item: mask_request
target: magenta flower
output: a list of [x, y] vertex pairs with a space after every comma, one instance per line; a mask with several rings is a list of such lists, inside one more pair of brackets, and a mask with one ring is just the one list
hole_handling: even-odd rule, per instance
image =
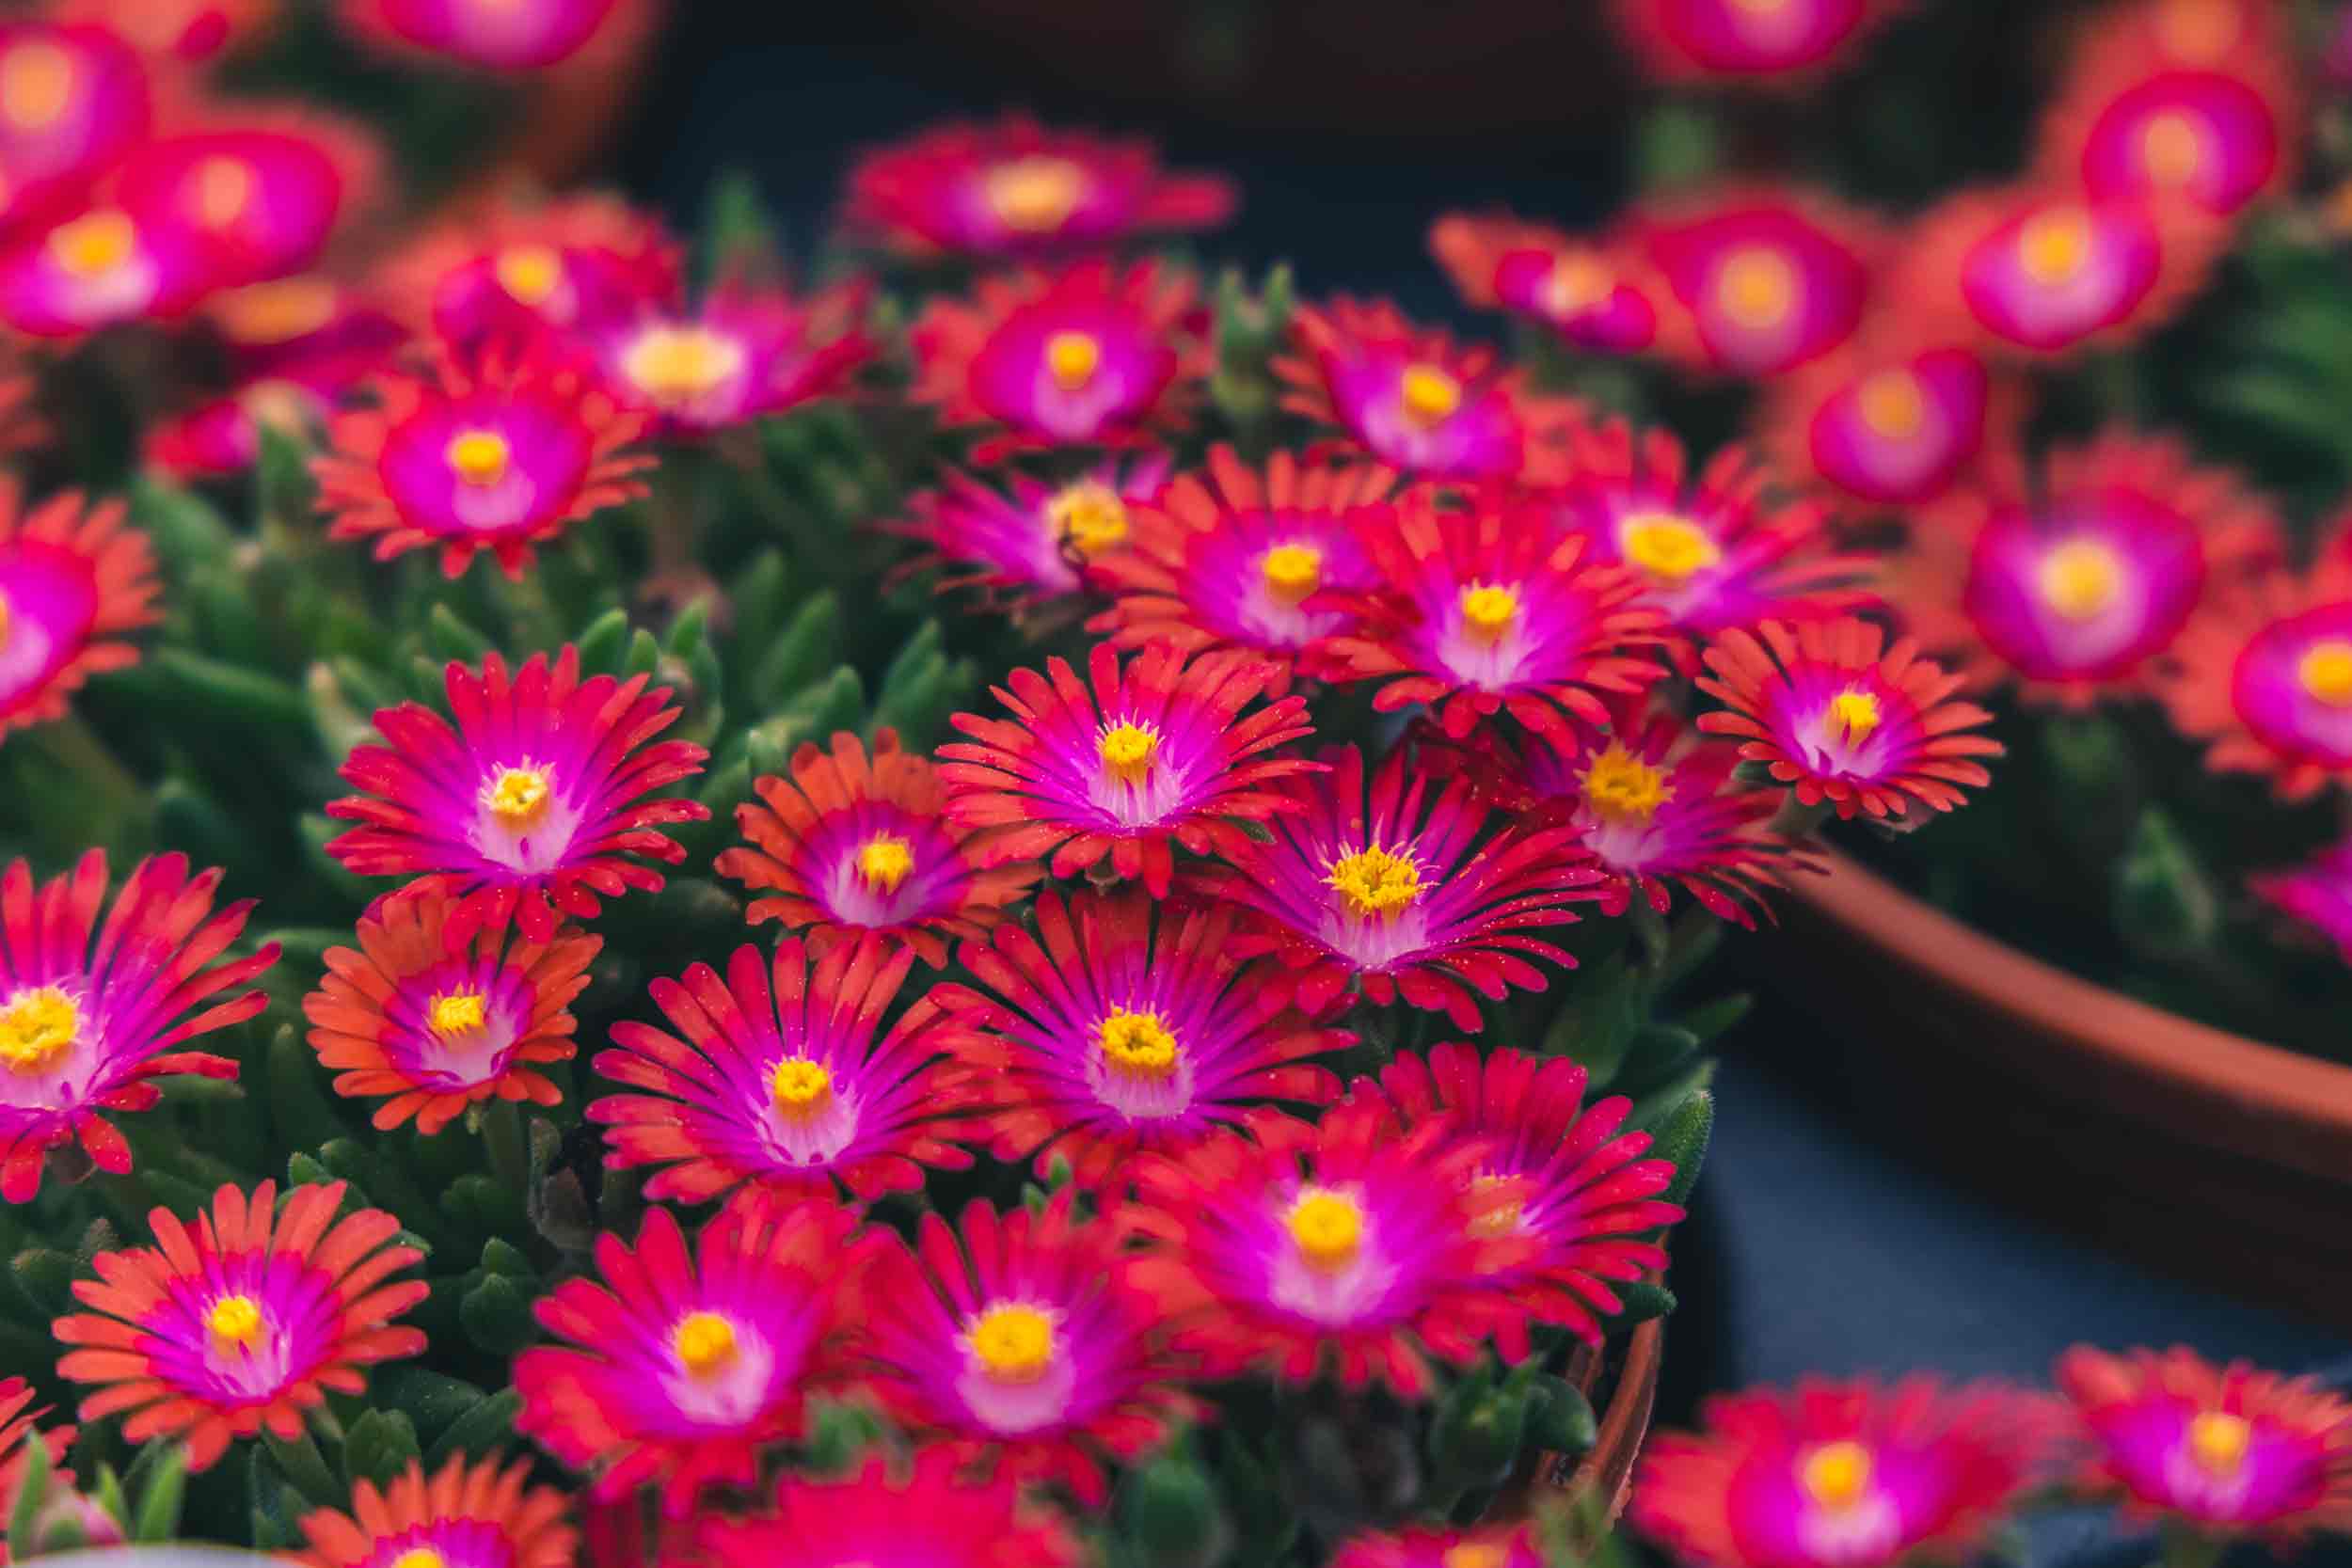
[[1793, 90], [1816, 81], [1904, 6], [1905, 0], [1614, 0], [1613, 12], [1619, 29], [1651, 76], [1668, 83], [1710, 82]]
[[735, 426], [837, 393], [876, 350], [856, 325], [864, 311], [866, 290], [862, 283], [798, 301], [779, 291], [723, 290], [690, 314], [656, 309], [599, 336], [598, 349], [606, 381], [624, 404], [657, 418], [659, 431], [673, 437]]
[[29, 231], [0, 251], [0, 322], [32, 338], [72, 339], [120, 322], [182, 315], [217, 280], [207, 247], [195, 231], [115, 205], [89, 207], [47, 228]]
[[1775, 375], [1820, 356], [1850, 338], [1861, 318], [1874, 265], [1885, 244], [1875, 224], [1808, 190], [1734, 187], [1635, 215], [1630, 230], [1688, 314], [1687, 331], [1696, 341], [1686, 355], [1702, 368], [1753, 379]]
[[531, 71], [555, 65], [580, 53], [595, 37], [621, 0], [342, 0], [344, 16], [351, 25], [365, 34], [471, 66], [497, 71]]
[[310, 265], [323, 250], [340, 216], [358, 206], [372, 150], [358, 146], [355, 133], [331, 134], [324, 125], [291, 119], [284, 125], [228, 125], [164, 137], [137, 149], [116, 174], [116, 198], [123, 209], [201, 250], [210, 286], [225, 287], [280, 278]]
[[1595, 241], [1573, 238], [1559, 230], [1500, 214], [1486, 215], [1454, 213], [1442, 215], [1431, 228], [1429, 246], [1452, 276], [1458, 293], [1471, 304], [1503, 309], [1545, 325], [1576, 348], [1609, 354], [1631, 354], [1648, 348], [1657, 339], [1667, 293], [1662, 280], [1633, 247], [1616, 239]]
[[1125, 461], [1108, 459], [1066, 483], [1051, 485], [1009, 470], [997, 477], [1004, 488], [966, 474], [949, 471], [938, 488], [914, 497], [907, 519], [884, 525], [886, 530], [930, 546], [911, 569], [942, 568], [941, 591], [977, 586], [993, 598], [1023, 606], [1077, 594], [1089, 566], [1122, 556], [1130, 547], [1136, 506], [1156, 496], [1167, 477], [1171, 459], [1165, 452], [1146, 451]]
[[2330, 940], [2347, 963], [2352, 963], [2352, 844], [2339, 843], [2290, 868], [2248, 876], [2247, 889], [2277, 910], [2303, 923]]
[[1934, 499], [1988, 451], [2008, 451], [2024, 416], [2022, 390], [2012, 379], [1995, 375], [1980, 356], [1967, 347], [1874, 341], [1866, 346], [1850, 345], [1777, 381], [1767, 390], [1758, 438], [1793, 475], [1817, 477], [1852, 499], [1873, 506], [1906, 506]]
[[85, 202], [94, 182], [150, 135], [151, 96], [147, 70], [137, 55], [112, 25], [13, 19], [0, 27], [0, 166], [8, 172], [0, 191], [0, 226], [11, 230], [61, 214]]

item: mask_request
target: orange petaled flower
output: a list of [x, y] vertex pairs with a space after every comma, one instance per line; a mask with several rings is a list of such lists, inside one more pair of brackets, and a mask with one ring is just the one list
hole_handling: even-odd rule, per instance
[[1650, 76], [1660, 81], [1713, 83], [1792, 91], [1810, 86], [1850, 55], [1877, 28], [1904, 7], [1905, 0], [1614, 0], [1613, 14], [1620, 33]]
[[1989, 454], [2013, 447], [2028, 405], [2022, 373], [1994, 368], [1973, 347], [1974, 330], [1956, 321], [1915, 327], [1898, 301], [1872, 315], [1848, 344], [1769, 385], [1755, 415], [1756, 439], [1790, 475], [1818, 481], [1848, 499], [1871, 509], [1911, 507], [1942, 496]]
[[444, 894], [429, 893], [384, 900], [357, 925], [358, 949], [335, 946], [324, 954], [327, 974], [303, 1003], [312, 1046], [324, 1066], [340, 1069], [333, 1087], [343, 1096], [389, 1097], [373, 1117], [379, 1130], [398, 1127], [414, 1116], [419, 1132], [430, 1135], [473, 1106], [494, 1099], [553, 1106], [561, 1092], [536, 1067], [571, 1058], [576, 1050], [569, 1004], [588, 985], [588, 967], [602, 941], [566, 927], [545, 943], [489, 927], [453, 951], [443, 933], [453, 903]]
[[161, 620], [152, 556], [145, 535], [125, 526], [126, 508], [120, 499], [88, 506], [78, 492], [63, 492], [25, 510], [13, 480], [0, 480], [0, 736], [13, 729], [61, 717], [68, 711], [69, 698], [92, 674], [123, 668], [137, 662], [137, 649], [119, 635]]
[[805, 936], [818, 956], [834, 942], [870, 929], [911, 948], [934, 969], [946, 966], [948, 940], [982, 937], [1041, 874], [1035, 862], [990, 867], [981, 852], [987, 835], [955, 825], [943, 813], [945, 788], [930, 758], [902, 751], [895, 730], [877, 730], [871, 757], [854, 734], [837, 732], [828, 752], [805, 742], [792, 757], [789, 778], [761, 776], [753, 786], [760, 799], [737, 807], [737, 825], [751, 844], [723, 850], [715, 863], [720, 874], [773, 895], [755, 899], [746, 914], [753, 926], [772, 918]]
[[669, 304], [676, 297], [680, 268], [678, 250], [655, 219], [609, 196], [588, 194], [535, 205], [506, 200], [428, 233], [381, 270], [382, 287], [396, 312], [417, 333], [431, 332], [456, 350], [495, 339], [514, 344], [551, 333], [584, 337], [633, 318], [644, 305]]
[[1727, 184], [1643, 206], [1628, 219], [1629, 243], [1639, 245], [1680, 306], [1663, 319], [1661, 348], [1695, 370], [1749, 378], [1773, 376], [1820, 356], [1851, 336], [1862, 318], [1876, 271], [1889, 248], [1889, 237], [1879, 221], [1806, 186]]
[[570, 1568], [579, 1536], [567, 1521], [566, 1497], [553, 1486], [526, 1486], [532, 1462], [526, 1456], [501, 1468], [502, 1455], [493, 1454], [471, 1465], [457, 1452], [429, 1478], [417, 1459], [385, 1489], [362, 1478], [353, 1487], [351, 1514], [325, 1507], [304, 1516], [300, 1524], [311, 1548], [293, 1560], [310, 1568], [447, 1568], [453, 1564], [497, 1564], [501, 1568]]

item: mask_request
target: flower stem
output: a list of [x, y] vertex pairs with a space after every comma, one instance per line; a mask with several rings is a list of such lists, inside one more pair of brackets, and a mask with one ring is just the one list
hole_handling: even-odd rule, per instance
[[529, 1166], [519, 1109], [515, 1101], [495, 1099], [483, 1108], [481, 1125], [492, 1178], [519, 1203], [529, 1187]]
[[306, 1431], [297, 1438], [290, 1442], [266, 1432], [264, 1440], [269, 1451], [288, 1479], [312, 1503], [326, 1504], [337, 1501], [341, 1494], [312, 1436]]

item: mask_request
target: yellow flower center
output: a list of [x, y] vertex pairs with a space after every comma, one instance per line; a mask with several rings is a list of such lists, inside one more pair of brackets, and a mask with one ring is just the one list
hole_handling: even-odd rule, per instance
[[2314, 699], [2333, 706], [2352, 705], [2352, 641], [2330, 639], [2314, 643], [2302, 654], [2297, 666], [2297, 678], [2303, 689]]
[[1714, 291], [1720, 307], [1737, 325], [1753, 329], [1767, 329], [1780, 325], [1788, 316], [1797, 297], [1799, 283], [1796, 269], [1786, 256], [1775, 250], [1756, 245], [1738, 249], [1721, 264]]
[[1301, 1257], [1313, 1267], [1326, 1270], [1337, 1270], [1353, 1261], [1360, 1250], [1365, 1222], [1363, 1212], [1354, 1197], [1324, 1188], [1309, 1188], [1293, 1203], [1284, 1219]]
[[1659, 806], [1673, 796], [1664, 772], [1613, 742], [1597, 756], [1581, 777], [1586, 801], [1603, 815], [1645, 821], [1653, 817]]
[[19, 992], [0, 1012], [0, 1066], [18, 1073], [42, 1072], [71, 1047], [77, 1037], [81, 1021], [78, 1005], [58, 988], [46, 986]]
[[2235, 0], [2169, 0], [2157, 14], [2157, 32], [2165, 47], [2190, 63], [2205, 64], [2219, 58], [2235, 42], [2239, 29], [2239, 15]]
[[444, 452], [448, 463], [466, 483], [479, 486], [488, 486], [500, 483], [506, 476], [512, 458], [512, 448], [505, 436], [498, 432], [478, 429], [462, 432], [450, 440]]
[[1850, 689], [1834, 697], [1829, 706], [1825, 725], [1833, 736], [1842, 736], [1848, 745], [1860, 745], [1883, 721], [1878, 698], [1870, 692]]
[[1863, 382], [1856, 394], [1858, 412], [1864, 424], [1876, 435], [1891, 439], [1905, 439], [1916, 435], [1925, 421], [1926, 398], [1918, 378], [1906, 369], [1889, 369], [1873, 373]]
[[2203, 137], [2196, 119], [2183, 111], [2169, 111], [2153, 117], [2139, 133], [2139, 151], [2142, 164], [2151, 181], [2162, 186], [2176, 188], [2186, 184], [2197, 173], [2203, 159]]
[[882, 893], [895, 893], [914, 868], [914, 859], [908, 840], [884, 833], [868, 841], [858, 850], [857, 871], [865, 882]]
[[1602, 304], [1615, 284], [1613, 273], [1604, 263], [1589, 253], [1576, 252], [1557, 258], [1546, 277], [1542, 296], [1544, 306], [1551, 314], [1567, 317]]
[[241, 1293], [221, 1297], [213, 1307], [206, 1319], [209, 1332], [217, 1346], [224, 1350], [248, 1347], [262, 1334], [263, 1323], [259, 1305], [250, 1297]]
[[1461, 591], [1458, 601], [1465, 631], [1476, 641], [1490, 643], [1498, 642], [1511, 628], [1521, 611], [1518, 594], [1508, 587], [1473, 583]]
[[708, 1376], [727, 1369], [738, 1355], [738, 1338], [731, 1322], [718, 1313], [698, 1309], [686, 1315], [678, 1323], [673, 1336], [675, 1352], [680, 1364], [695, 1376]]
[[1039, 1379], [1053, 1363], [1056, 1337], [1052, 1322], [1043, 1312], [1028, 1306], [1008, 1303], [989, 1307], [964, 1333], [965, 1343], [993, 1378], [1006, 1382], [1027, 1383]]
[[1627, 559], [1655, 579], [1667, 584], [1681, 584], [1698, 572], [1720, 562], [1721, 549], [1708, 533], [1683, 517], [1661, 511], [1634, 515], [1620, 529], [1621, 551]]
[[1156, 1013], [1114, 1008], [1101, 1022], [1098, 1029], [1099, 1049], [1106, 1060], [1114, 1066], [1138, 1075], [1165, 1079], [1175, 1071], [1179, 1053], [1176, 1039]]
[[1332, 866], [1326, 882], [1340, 894], [1351, 912], [1361, 918], [1391, 918], [1413, 904], [1424, 890], [1418, 863], [1409, 857], [1374, 847], [1341, 857]]
[[2249, 1449], [2252, 1429], [2244, 1418], [2228, 1412], [2209, 1410], [2198, 1413], [2187, 1426], [2187, 1445], [2196, 1463], [2210, 1475], [2224, 1480], [2236, 1476]]
[[1873, 1462], [1869, 1449], [1856, 1441], [1839, 1440], [1820, 1445], [1809, 1451], [1799, 1464], [1799, 1482], [1811, 1502], [1824, 1509], [1838, 1512], [1851, 1507], [1864, 1497], [1872, 1481]]
[[550, 796], [550, 781], [545, 768], [528, 766], [503, 768], [484, 793], [484, 804], [511, 830], [527, 826], [544, 813]]
[[54, 121], [69, 107], [75, 84], [74, 59], [63, 47], [45, 41], [28, 41], [9, 49], [0, 59], [0, 113], [15, 127], [27, 131], [42, 129]]
[[1148, 780], [1155, 762], [1160, 741], [1156, 732], [1149, 726], [1122, 721], [1106, 728], [1100, 738], [1098, 750], [1103, 764], [1112, 776], [1130, 784], [1140, 785]]
[[1472, 1178], [1471, 1191], [1478, 1212], [1469, 1227], [1472, 1234], [1483, 1237], [1496, 1237], [1513, 1234], [1521, 1227], [1524, 1215], [1523, 1195], [1528, 1185], [1524, 1178], [1516, 1175], [1486, 1173]]
[[447, 1568], [446, 1559], [439, 1552], [430, 1547], [420, 1546], [405, 1551], [391, 1562], [390, 1568]]
[[792, 1118], [814, 1116], [829, 1103], [832, 1094], [832, 1074], [823, 1065], [804, 1057], [787, 1057], [778, 1063], [772, 1073], [771, 1086], [772, 1102], [779, 1113]]
[[119, 267], [130, 259], [136, 246], [136, 230], [129, 215], [117, 208], [96, 211], [64, 224], [52, 230], [47, 242], [50, 254], [60, 268], [79, 277], [97, 277]]
[[255, 192], [257, 182], [251, 166], [242, 159], [215, 154], [203, 160], [196, 168], [189, 192], [190, 205], [199, 224], [217, 230], [231, 226], [245, 213]]
[[1459, 381], [1440, 366], [1419, 361], [1406, 367], [1399, 379], [1399, 402], [1407, 421], [1422, 429], [1431, 428], [1452, 416], [1461, 405], [1464, 388]]
[[0, 649], [5, 649], [8, 644], [12, 616], [10, 607], [5, 594], [0, 594]]
[[309, 390], [286, 380], [271, 379], [252, 383], [235, 395], [239, 405], [253, 423], [292, 433], [300, 433], [310, 424], [317, 403]]
[[2038, 214], [2022, 226], [2017, 245], [2020, 265], [2032, 280], [2046, 286], [2063, 285], [2076, 277], [2090, 259], [2094, 238], [2089, 215], [2075, 207], [2064, 207]]
[[1050, 154], [1033, 154], [993, 165], [983, 177], [983, 195], [991, 210], [1005, 227], [1023, 233], [1042, 234], [1060, 229], [1080, 203], [1087, 190], [1087, 172], [1073, 160]]
[[302, 277], [248, 285], [216, 296], [214, 314], [227, 336], [239, 342], [252, 344], [283, 343], [321, 329], [333, 320], [338, 301], [336, 286], [321, 277]]
[[660, 405], [674, 406], [706, 396], [741, 372], [748, 357], [740, 341], [701, 325], [660, 325], [639, 332], [622, 355], [622, 371], [630, 383]]
[[[1439, 1568], [1504, 1568], [1508, 1561], [1506, 1548], [1488, 1543], [1460, 1543], [1446, 1548], [1440, 1559]], [[1754, 0], [1742, 0], [1743, 4]]]
[[479, 1029], [485, 1022], [485, 996], [480, 991], [459, 991], [434, 996], [429, 1003], [428, 1026], [434, 1034], [445, 1037]]
[[2111, 547], [2093, 540], [2078, 539], [2064, 543], [2046, 553], [2036, 571], [2036, 585], [2044, 602], [2064, 618], [2079, 621], [2092, 619], [2110, 607], [2120, 593], [2124, 566]]
[[1118, 493], [1099, 482], [1088, 480], [1070, 484], [1051, 498], [1046, 508], [1047, 519], [1057, 538], [1067, 543], [1081, 556], [1089, 558], [1121, 545], [1129, 536], [1130, 521], [1127, 507]]
[[1102, 350], [1100, 341], [1090, 334], [1079, 331], [1061, 331], [1052, 334], [1045, 345], [1045, 365], [1056, 382], [1065, 391], [1075, 392], [1085, 388], [1093, 377], [1101, 363]]
[[553, 294], [564, 279], [564, 270], [562, 255], [554, 247], [540, 244], [525, 244], [507, 246], [497, 255], [492, 263], [493, 276], [501, 289], [520, 304], [534, 307], [544, 303]]
[[1263, 579], [1269, 594], [1279, 600], [1295, 604], [1315, 593], [1321, 587], [1323, 552], [1312, 546], [1286, 544], [1276, 546], [1267, 552], [1262, 562]]

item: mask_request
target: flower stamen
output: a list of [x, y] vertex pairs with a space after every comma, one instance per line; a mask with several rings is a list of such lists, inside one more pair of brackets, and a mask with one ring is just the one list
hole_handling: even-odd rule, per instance
[[1595, 757], [1581, 778], [1585, 801], [1601, 814], [1618, 818], [1648, 821], [1674, 793], [1664, 772], [1614, 742]]
[[1100, 737], [1098, 749], [1103, 765], [1113, 777], [1128, 784], [1140, 786], [1151, 778], [1161, 742], [1153, 727], [1125, 720], [1107, 727]]
[[681, 1365], [696, 1377], [707, 1377], [722, 1371], [733, 1364], [739, 1354], [738, 1337], [732, 1324], [724, 1316], [707, 1310], [696, 1310], [686, 1315], [678, 1323], [674, 1334], [674, 1350]]
[[1401, 374], [1398, 386], [1399, 403], [1407, 420], [1420, 429], [1430, 429], [1454, 414], [1463, 401], [1464, 389], [1459, 380], [1439, 366], [1422, 361], [1408, 365]]
[[1361, 1206], [1351, 1196], [1327, 1189], [1311, 1186], [1302, 1193], [1285, 1214], [1285, 1224], [1301, 1256], [1311, 1267], [1333, 1272], [1350, 1264], [1360, 1252], [1365, 1221]]
[[1043, 1312], [1026, 1305], [1006, 1303], [989, 1307], [963, 1335], [967, 1348], [991, 1376], [1000, 1382], [1029, 1383], [1041, 1378], [1052, 1364], [1056, 1348], [1053, 1321]]
[[909, 842], [901, 837], [883, 833], [868, 841], [858, 849], [857, 873], [868, 886], [885, 894], [895, 893], [914, 869], [914, 859]]
[[445, 456], [451, 467], [466, 483], [485, 487], [497, 484], [506, 477], [512, 459], [511, 444], [503, 435], [492, 430], [474, 429], [462, 432], [452, 438], [445, 449]]
[[1294, 604], [1303, 601], [1321, 588], [1323, 552], [1314, 546], [1297, 544], [1282, 544], [1268, 550], [1262, 562], [1262, 572], [1268, 594], [1279, 601]]
[[1926, 399], [1918, 377], [1908, 370], [1899, 368], [1878, 371], [1864, 381], [1856, 392], [1857, 408], [1864, 424], [1876, 435], [1891, 440], [1905, 440], [1918, 434], [1925, 421]]
[[1799, 1481], [1807, 1497], [1818, 1506], [1836, 1513], [1856, 1506], [1868, 1492], [1875, 1465], [1869, 1449], [1853, 1440], [1839, 1440], [1821, 1444], [1805, 1454], [1799, 1465]]
[[2188, 1449], [2197, 1465], [2215, 1479], [2226, 1481], [2236, 1476], [2243, 1465], [2250, 1446], [2252, 1425], [2241, 1416], [2223, 1411], [2208, 1410], [2199, 1412], [2189, 1422], [2186, 1435]]
[[2352, 705], [2352, 642], [2336, 638], [2315, 642], [2304, 652], [2297, 663], [2297, 679], [2304, 691], [2314, 699], [2334, 707]]
[[0, 1012], [0, 1065], [12, 1072], [29, 1074], [45, 1070], [76, 1041], [81, 1022], [79, 1006], [61, 990], [52, 985], [19, 991]]
[[1875, 694], [1855, 689], [1849, 689], [1836, 695], [1829, 705], [1823, 724], [1832, 737], [1842, 738], [1848, 746], [1857, 746], [1867, 739], [1882, 722], [1881, 705]]
[[1105, 1060], [1117, 1068], [1140, 1076], [1164, 1079], [1174, 1072], [1179, 1057], [1178, 1041], [1156, 1012], [1136, 1012], [1115, 1007], [1098, 1025], [1098, 1046]]
[[1620, 547], [1624, 557], [1656, 580], [1671, 585], [1680, 585], [1697, 573], [1721, 562], [1721, 546], [1703, 530], [1683, 517], [1665, 512], [1645, 512], [1629, 516], [1620, 527]]
[[2045, 286], [2059, 286], [2074, 280], [2090, 261], [2095, 240], [2088, 215], [2078, 208], [2065, 207], [2035, 214], [2021, 229], [2018, 243], [2019, 264], [2031, 279]]
[[1733, 252], [1721, 265], [1714, 292], [1720, 307], [1738, 325], [1756, 331], [1775, 327], [1787, 318], [1795, 301], [1799, 286], [1798, 275], [1788, 258], [1778, 251], [1761, 246], [1746, 246]]
[[1050, 154], [1032, 154], [998, 163], [988, 169], [983, 177], [983, 195], [991, 210], [1005, 227], [1024, 234], [1045, 234], [1060, 229], [1082, 201], [1087, 190], [1087, 172], [1071, 159]]
[[1360, 918], [1392, 919], [1419, 899], [1424, 890], [1420, 868], [1409, 855], [1393, 853], [1375, 846], [1345, 855], [1333, 863], [1326, 882], [1339, 894], [1352, 913]]
[[1046, 369], [1063, 391], [1073, 393], [1083, 389], [1094, 377], [1102, 359], [1102, 346], [1098, 339], [1086, 332], [1066, 330], [1054, 333], [1046, 341], [1044, 353]]
[[660, 407], [675, 407], [707, 396], [742, 372], [748, 357], [741, 341], [700, 325], [651, 326], [639, 333], [621, 356], [621, 369], [631, 384]]
[[2101, 614], [2114, 603], [2122, 586], [2123, 564], [2112, 548], [2095, 540], [2077, 539], [2065, 542], [2046, 554], [2036, 571], [2036, 584], [2043, 600], [2056, 612], [2068, 620], [2088, 621]]
[[833, 1076], [824, 1065], [804, 1057], [786, 1057], [777, 1064], [771, 1077], [771, 1100], [778, 1113], [787, 1117], [803, 1118], [817, 1115], [830, 1103], [833, 1092]]
[[483, 804], [509, 829], [517, 830], [529, 826], [545, 812], [552, 791], [548, 770], [541, 767], [527, 763], [522, 766], [503, 768], [483, 792]]
[[428, 1009], [428, 1026], [435, 1035], [444, 1038], [482, 1028], [486, 1019], [486, 999], [481, 991], [467, 990], [437, 995], [431, 999]]
[[1091, 558], [1124, 543], [1130, 532], [1130, 520], [1125, 501], [1113, 490], [1097, 481], [1084, 480], [1067, 486], [1051, 498], [1045, 511], [1057, 539], [1065, 542], [1082, 557]]
[[247, 1294], [230, 1294], [216, 1301], [206, 1316], [207, 1329], [216, 1347], [225, 1352], [249, 1349], [264, 1328], [262, 1315], [257, 1303]]
[[511, 297], [524, 306], [536, 307], [550, 298], [564, 279], [564, 268], [562, 256], [553, 246], [538, 244], [508, 245], [494, 260], [492, 269], [497, 283]]
[[98, 277], [126, 263], [136, 247], [136, 230], [129, 215], [117, 208], [93, 212], [59, 226], [50, 233], [47, 244], [51, 255], [61, 269], [79, 277]]
[[1520, 612], [1521, 606], [1518, 594], [1509, 587], [1474, 583], [1461, 590], [1458, 602], [1465, 633], [1476, 641], [1490, 644], [1498, 642], [1511, 630]]

